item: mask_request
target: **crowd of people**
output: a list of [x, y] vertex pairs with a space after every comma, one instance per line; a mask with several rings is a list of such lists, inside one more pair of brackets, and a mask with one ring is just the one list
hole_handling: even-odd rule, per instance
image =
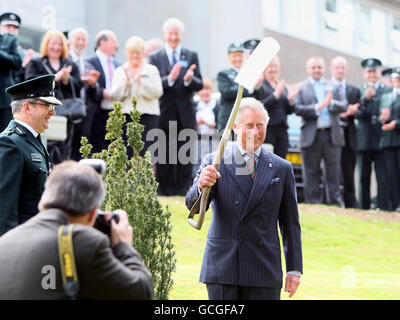
[[[213, 81], [201, 76], [198, 53], [181, 46], [185, 25], [175, 17], [166, 20], [163, 25], [164, 42], [159, 39], [144, 40], [138, 36], [132, 36], [125, 43], [125, 61], [120, 63], [115, 58], [119, 45], [117, 36], [112, 30], [101, 30], [95, 37], [95, 53], [86, 57], [89, 35], [85, 28], [76, 28], [66, 34], [57, 30], [50, 30], [45, 33], [38, 53], [18, 47], [17, 37], [21, 20], [16, 14], [6, 13], [1, 16], [2, 47], [0, 51], [3, 67], [0, 83], [0, 132], [6, 128], [12, 118], [10, 102], [3, 90], [12, 84], [47, 74], [55, 74], [55, 94], [60, 101], [76, 96], [84, 98], [87, 108], [87, 117], [68, 121], [67, 139], [63, 142], [48, 141], [48, 149], [53, 165], [68, 159], [79, 160], [80, 137], [87, 136], [96, 153], [107, 147], [109, 142], [105, 139], [107, 118], [114, 101], [121, 101], [126, 115], [132, 110], [132, 97], [137, 98], [137, 109], [142, 113], [140, 123], [144, 125], [142, 156], [153, 142], [145, 138], [151, 129], [161, 129], [165, 135], [165, 163], [156, 163], [155, 170], [159, 195], [185, 195], [205, 154], [215, 150], [230, 114], [238, 89], [234, 79], [248, 56], [260, 41], [253, 39], [240, 43], [233, 42], [227, 49], [229, 67], [219, 72], [216, 81], [220, 95], [217, 100], [213, 95]], [[345, 81], [349, 69], [346, 59], [340, 56], [331, 60], [329, 67], [331, 79], [325, 77], [326, 64], [322, 57], [310, 57], [306, 63], [307, 79], [298, 84], [289, 85], [280, 76], [281, 60], [276, 55], [252, 90], [244, 90], [243, 97], [253, 97], [262, 102], [270, 117], [265, 143], [273, 145], [274, 153], [285, 159], [289, 148], [287, 115], [294, 113], [302, 118], [300, 142], [303, 167], [305, 203], [321, 203], [321, 164], [323, 160], [328, 191], [326, 203], [353, 208], [371, 209], [370, 184], [372, 167], [376, 171], [377, 197], [375, 207], [384, 210], [400, 210], [400, 123], [397, 91], [400, 86], [400, 74], [397, 69], [381, 74], [381, 62], [374, 58], [362, 60], [363, 75], [366, 82], [360, 88]], [[183, 147], [197, 151], [197, 157], [188, 162], [179, 161], [178, 152]], [[178, 135], [184, 128], [197, 132], [197, 141]], [[359, 193], [356, 197], [355, 176], [356, 167], [359, 171]], [[124, 124], [124, 141], [128, 141]], [[193, 97], [196, 93], [199, 98], [195, 103]]]

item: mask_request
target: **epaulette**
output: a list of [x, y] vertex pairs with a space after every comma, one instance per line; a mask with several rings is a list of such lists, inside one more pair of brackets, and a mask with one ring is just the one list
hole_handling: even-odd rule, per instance
[[14, 133], [15, 133], [19, 135], [24, 135], [25, 133], [26, 132], [22, 131], [16, 124], [10, 127], [8, 127], [1, 133], [6, 135], [10, 135]]
[[14, 133], [14, 129], [12, 126], [11, 128], [7, 127], [4, 131], [0, 133], [0, 135], [9, 135], [13, 133]]

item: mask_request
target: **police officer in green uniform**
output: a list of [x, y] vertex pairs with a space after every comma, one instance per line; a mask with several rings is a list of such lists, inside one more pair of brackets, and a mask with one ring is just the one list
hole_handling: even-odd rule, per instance
[[0, 135], [0, 236], [12, 228], [26, 221], [38, 212], [38, 204], [44, 189], [45, 182], [50, 171], [49, 154], [40, 139], [40, 134], [48, 128], [50, 118], [55, 114], [53, 106], [63, 104], [55, 98], [54, 87], [55, 75], [45, 75], [8, 87], [5, 92], [11, 96], [13, 117], [8, 126]]
[[382, 130], [380, 142], [380, 146], [383, 150], [386, 170], [389, 174], [390, 179], [387, 179], [387, 183], [392, 205], [392, 209], [396, 209], [396, 211], [400, 212], [400, 67], [396, 67], [392, 69], [392, 80], [393, 90], [383, 95], [381, 101], [381, 108], [380, 121], [382, 125]]
[[380, 82], [381, 73], [380, 68], [382, 64], [380, 60], [373, 58], [362, 60], [361, 64], [363, 68], [363, 76], [367, 83], [361, 84], [361, 97], [360, 106], [356, 115], [358, 122], [357, 128], [358, 148], [357, 162], [359, 173], [359, 203], [361, 209], [370, 209], [371, 204], [370, 191], [370, 184], [372, 164], [374, 165], [377, 183], [377, 202], [376, 207], [382, 210], [390, 210], [390, 203], [388, 193], [386, 186], [386, 174], [383, 151], [379, 146], [382, 129], [379, 119], [380, 113], [380, 106], [382, 95], [392, 90], [392, 88], [385, 85]]
[[392, 80], [391, 76], [392, 74], [393, 68], [387, 68], [383, 70], [382, 69], [382, 74], [381, 81], [382, 83], [388, 86], [392, 86]]
[[[234, 81], [244, 61], [244, 57], [245, 47], [240, 43], [232, 43], [228, 48], [228, 57], [230, 65], [230, 68], [220, 71], [217, 76], [218, 86], [221, 95], [220, 102], [220, 106], [217, 119], [217, 129], [221, 131], [224, 129], [228, 120], [234, 104], [237, 94], [240, 85]], [[263, 77], [257, 82], [253, 91], [250, 91], [245, 88], [243, 91], [243, 97], [253, 97], [261, 101], [265, 96], [264, 90], [262, 86]]]
[[21, 67], [22, 61], [18, 51], [18, 40], [16, 36], [5, 31], [6, 26], [18, 23], [19, 17], [12, 13], [5, 13], [0, 16], [0, 66], [0, 132], [5, 129], [12, 118], [12, 114], [10, 104], [10, 98], [5, 93], [6, 88], [14, 84], [12, 71], [17, 70]]

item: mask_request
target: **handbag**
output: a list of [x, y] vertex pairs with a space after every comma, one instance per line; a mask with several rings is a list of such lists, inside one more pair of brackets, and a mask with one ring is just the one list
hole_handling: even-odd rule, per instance
[[[54, 110], [57, 116], [65, 116], [69, 120], [74, 123], [78, 123], [82, 121], [86, 116], [86, 110], [87, 108], [84, 100], [76, 96], [75, 88], [73, 85], [73, 79], [72, 76], [69, 80], [70, 86], [71, 86], [72, 98], [65, 99], [61, 98], [62, 106], [55, 106]], [[49, 74], [54, 74], [49, 68], [43, 60], [42, 63], [43, 66]]]
[[75, 88], [72, 83], [73, 79], [70, 77], [70, 84], [72, 93], [72, 97], [65, 99], [61, 99], [62, 105], [55, 107], [55, 111], [56, 115], [63, 116], [67, 117], [71, 122], [79, 122], [86, 117], [86, 106], [85, 101], [81, 98], [76, 96]]

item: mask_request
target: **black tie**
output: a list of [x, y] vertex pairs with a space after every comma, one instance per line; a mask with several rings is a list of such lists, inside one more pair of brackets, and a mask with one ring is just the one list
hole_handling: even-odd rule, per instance
[[46, 149], [43, 144], [41, 140], [41, 138], [40, 133], [36, 138], [38, 141], [44, 152], [45, 153], [46, 153]]

